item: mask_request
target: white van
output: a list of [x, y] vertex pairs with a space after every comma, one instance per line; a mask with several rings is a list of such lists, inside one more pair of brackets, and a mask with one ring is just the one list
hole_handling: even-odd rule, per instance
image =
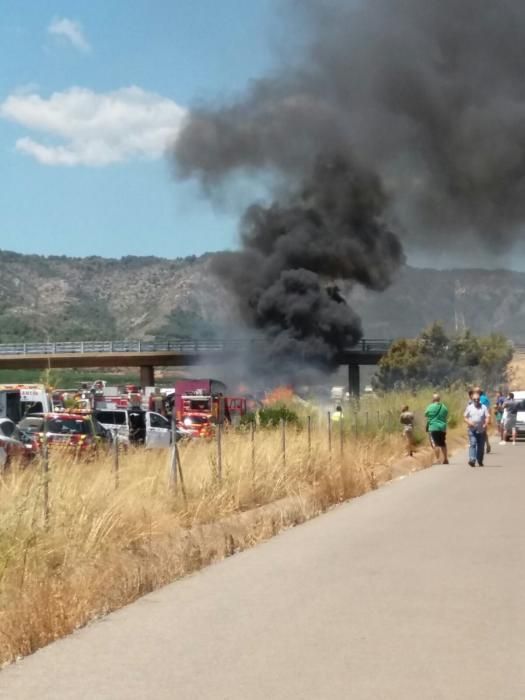
[[165, 417], [157, 413], [140, 409], [96, 409], [93, 414], [97, 421], [106, 429], [118, 434], [119, 438], [123, 444], [142, 444], [148, 449], [169, 447], [171, 443], [171, 424]]

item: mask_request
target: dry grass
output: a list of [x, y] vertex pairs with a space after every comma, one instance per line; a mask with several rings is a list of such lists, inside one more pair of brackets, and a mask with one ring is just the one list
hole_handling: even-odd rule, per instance
[[45, 477], [37, 466], [22, 471], [14, 468], [0, 482], [0, 663], [8, 662], [70, 632], [89, 621], [195, 569], [266, 539], [285, 527], [297, 524], [335, 504], [366, 492], [391, 477], [391, 467], [403, 452], [401, 436], [385, 429], [356, 436], [350, 420], [344, 436], [344, 451], [341, 455], [338, 433], [333, 435], [331, 454], [325, 429], [314, 430], [309, 451], [306, 430], [287, 428], [286, 457], [283, 461], [281, 430], [257, 432], [253, 445], [249, 434], [227, 433], [223, 441], [223, 480], [217, 480], [216, 443], [193, 442], [180, 447], [187, 498], [169, 486], [170, 453], [133, 451], [121, 456], [118, 490], [115, 486], [112, 454], [92, 463], [76, 463], [52, 456], [48, 478], [49, 519], [44, 518]]
[[509, 375], [511, 388], [515, 390], [521, 390], [525, 388], [525, 355], [521, 354], [516, 354], [510, 366]]

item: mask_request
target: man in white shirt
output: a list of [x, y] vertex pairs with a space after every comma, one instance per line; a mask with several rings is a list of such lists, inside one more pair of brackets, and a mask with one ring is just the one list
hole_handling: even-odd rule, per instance
[[475, 467], [477, 462], [480, 467], [482, 467], [484, 458], [487, 428], [490, 422], [490, 414], [486, 406], [481, 403], [479, 392], [473, 392], [471, 402], [467, 407], [464, 414], [464, 419], [468, 427], [469, 447], [469, 458], [468, 463], [471, 467]]
[[503, 427], [504, 425], [502, 444], [506, 444], [507, 440], [512, 439], [512, 444], [515, 445], [517, 436], [517, 415], [519, 406], [519, 402], [515, 401], [514, 394], [510, 392], [507, 399], [504, 404], [504, 412]]

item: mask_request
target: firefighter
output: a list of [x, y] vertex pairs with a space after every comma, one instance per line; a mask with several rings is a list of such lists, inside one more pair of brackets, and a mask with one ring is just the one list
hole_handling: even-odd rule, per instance
[[334, 423], [338, 423], [342, 421], [343, 419], [343, 415], [342, 406], [338, 405], [335, 410], [332, 414], [331, 418]]

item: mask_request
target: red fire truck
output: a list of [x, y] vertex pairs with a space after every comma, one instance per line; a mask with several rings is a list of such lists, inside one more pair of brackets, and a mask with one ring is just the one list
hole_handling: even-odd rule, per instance
[[189, 431], [194, 437], [208, 437], [213, 434], [214, 426], [218, 423], [237, 423], [246, 412], [246, 399], [239, 397], [226, 397], [227, 386], [223, 383], [212, 379], [191, 379], [176, 381], [173, 407], [177, 424]]

